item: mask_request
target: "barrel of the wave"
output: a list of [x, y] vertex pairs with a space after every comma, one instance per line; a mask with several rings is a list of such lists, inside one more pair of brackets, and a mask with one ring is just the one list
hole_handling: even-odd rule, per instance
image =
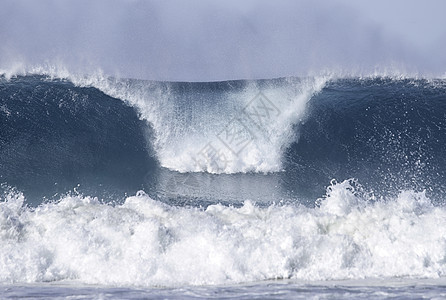
[[0, 182], [7, 186], [16, 188], [25, 193], [29, 204], [39, 204], [44, 197], [51, 198], [55, 195], [75, 190], [106, 199], [116, 196], [123, 197], [126, 192], [135, 192], [142, 184], [143, 179], [150, 169], [155, 167], [155, 159], [150, 156], [150, 146], [147, 142], [147, 124], [139, 119], [136, 111], [121, 100], [110, 97], [93, 87], [78, 87], [69, 81], [60, 79], [50, 79], [45, 76], [29, 75], [15, 77], [8, 80], [1, 78], [0, 101], [0, 117], [2, 130], [0, 132]]

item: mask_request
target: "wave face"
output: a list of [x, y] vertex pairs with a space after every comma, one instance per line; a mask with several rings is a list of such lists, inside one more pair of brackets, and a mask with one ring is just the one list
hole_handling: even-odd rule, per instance
[[65, 80], [54, 80], [41, 76], [26, 76], [0, 82], [0, 182], [17, 187], [37, 200], [42, 195], [49, 196], [55, 193], [73, 188], [80, 184], [85, 187], [85, 192], [92, 193], [102, 185], [111, 195], [117, 192], [132, 192], [141, 186], [141, 179], [156, 162], [149, 154], [146, 140], [145, 123], [138, 119], [136, 112], [121, 101], [105, 95], [95, 88], [80, 88]]
[[56, 78], [40, 75], [28, 75], [0, 79], [0, 225], [0, 282], [30, 282], [76, 280], [83, 283], [154, 286], [199, 285], [243, 282], [282, 278], [321, 280], [387, 277], [435, 278], [445, 276], [445, 207], [446, 83], [441, 80], [374, 78], [287, 78], [266, 80], [199, 83], [163, 82], [107, 78], [101, 76]]
[[[334, 178], [341, 180], [355, 177], [370, 190], [381, 196], [404, 189], [427, 190], [429, 197], [442, 199], [445, 185], [445, 157], [443, 147], [445, 143], [446, 90], [444, 81], [375, 78], [363, 79], [336, 79], [320, 78], [214, 82], [210, 83], [180, 83], [114, 79], [99, 76], [83, 77], [70, 76], [68, 81], [41, 76], [22, 76], [2, 81], [0, 111], [1, 124], [0, 143], [1, 182], [29, 193], [34, 193], [37, 203], [42, 195], [49, 196], [72, 189], [80, 183], [82, 192], [107, 198], [113, 194], [133, 193], [139, 189], [150, 191], [152, 196], [166, 195], [167, 200], [175, 194], [195, 198], [200, 197], [204, 201], [217, 197], [219, 201], [245, 190], [240, 199], [298, 198], [311, 203], [324, 192], [326, 185]], [[240, 186], [254, 186], [256, 182], [265, 187], [257, 191]], [[229, 174], [225, 176], [214, 176], [210, 174]]]
[[311, 99], [307, 112], [308, 118], [294, 128], [300, 135], [300, 139], [292, 144], [287, 150], [285, 161], [287, 176], [297, 179], [301, 188], [317, 189], [321, 192], [320, 183], [334, 178], [343, 179], [355, 177], [364, 185], [370, 186], [374, 192], [385, 196], [390, 192], [397, 193], [404, 189], [427, 190], [430, 195], [442, 201], [446, 185], [445, 177], [446, 163], [445, 151], [446, 137], [446, 85], [444, 81], [410, 80], [411, 79], [397, 80], [377, 78], [373, 79], [344, 79], [332, 81], [325, 86], [321, 93]]

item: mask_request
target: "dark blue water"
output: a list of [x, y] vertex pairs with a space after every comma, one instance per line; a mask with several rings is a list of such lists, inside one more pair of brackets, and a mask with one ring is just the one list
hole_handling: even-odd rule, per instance
[[[182, 174], [161, 167], [152, 145], [154, 134], [151, 124], [140, 117], [138, 110], [120, 99], [113, 98], [93, 87], [79, 87], [66, 80], [50, 79], [44, 76], [19, 76], [8, 80], [0, 79], [0, 181], [4, 187], [13, 187], [25, 193], [29, 202], [34, 205], [70, 191], [97, 196], [107, 201], [120, 199], [141, 189], [156, 198], [177, 203], [198, 201], [210, 203], [232, 201], [231, 194], [240, 193], [252, 199], [273, 197], [313, 205], [315, 199], [323, 194], [330, 180], [358, 179], [366, 192], [373, 192], [377, 197], [395, 194], [404, 189], [425, 190], [434, 199], [441, 199], [445, 189], [446, 99], [446, 85], [441, 81], [413, 80], [396, 80], [385, 78], [361, 79], [338, 79], [330, 81], [308, 101], [304, 119], [293, 125], [294, 137], [282, 151], [283, 172], [211, 175], [207, 173]], [[228, 91], [239, 92], [248, 84], [244, 80], [215, 83], [158, 83], [169, 87], [180, 110], [177, 114], [188, 120], [192, 99], [199, 99], [201, 106], [210, 111]], [[288, 78], [258, 81], [259, 88], [273, 84], [294, 84]], [[259, 191], [249, 188], [254, 185], [270, 187]]]
[[141, 188], [143, 179], [147, 172], [155, 168], [156, 160], [150, 156], [150, 146], [147, 142], [145, 129], [151, 128], [139, 119], [134, 109], [126, 105], [120, 100], [111, 98], [95, 88], [76, 88], [72, 83], [60, 80], [49, 80], [40, 76], [17, 77], [9, 81], [2, 80], [0, 86], [0, 182], [24, 191], [35, 204], [43, 197], [51, 198], [55, 193], [62, 193], [72, 190], [79, 185], [82, 192], [104, 197], [131, 192]]
[[345, 79], [329, 82], [322, 91], [310, 100], [305, 122], [296, 125], [295, 129], [300, 133], [300, 139], [287, 149], [285, 158], [286, 162], [286, 176], [295, 179], [302, 190], [306, 189], [311, 194], [332, 178], [340, 179], [355, 178], [370, 190], [381, 196], [385, 196], [405, 189], [424, 190], [433, 197], [439, 199], [443, 198], [445, 189], [446, 143], [446, 91], [444, 82], [429, 82], [425, 80], [395, 80], [378, 78], [369, 80]]

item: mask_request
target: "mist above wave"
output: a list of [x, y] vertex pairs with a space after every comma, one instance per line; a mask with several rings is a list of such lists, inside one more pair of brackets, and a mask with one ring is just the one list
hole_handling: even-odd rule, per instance
[[[426, 75], [441, 76], [445, 73], [444, 41], [441, 37], [442, 26], [429, 27], [429, 31], [422, 34], [413, 30], [415, 22], [396, 22], [405, 20], [402, 11], [414, 9], [411, 5], [398, 4], [388, 5], [382, 1], [373, 4], [374, 8], [382, 9], [378, 15], [393, 16], [384, 24], [371, 20], [368, 12], [355, 10], [355, 6], [345, 1], [254, 1], [214, 3], [194, 0], [192, 5], [180, 1], [162, 2], [118, 2], [96, 1], [92, 3], [87, 1], [56, 3], [52, 1], [42, 1], [38, 3], [23, 1], [6, 1], [0, 13], [0, 36], [3, 42], [0, 51], [0, 69], [16, 68], [22, 65], [26, 66], [41, 65], [46, 63], [64, 65], [71, 70], [86, 73], [101, 69], [111, 76], [161, 80], [202, 81], [269, 78], [288, 76], [311, 76], [326, 72], [362, 74], [397, 69], [405, 73], [420, 73]], [[416, 11], [419, 30], [433, 19], [423, 14], [426, 10], [443, 11], [439, 2], [427, 5], [419, 4]], [[439, 36], [439, 43], [428, 46], [423, 37]], [[403, 25], [407, 27], [403, 36], [391, 30]], [[410, 42], [403, 37], [413, 37]]]

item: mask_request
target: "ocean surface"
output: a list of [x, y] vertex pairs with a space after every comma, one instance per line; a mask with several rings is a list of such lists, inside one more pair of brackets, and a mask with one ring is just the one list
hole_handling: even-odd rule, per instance
[[0, 76], [0, 298], [41, 298], [104, 299], [173, 298], [178, 299], [223, 298], [291, 299], [378, 298], [446, 298], [446, 79], [368, 76], [363, 78], [330, 76], [213, 82], [161, 82], [98, 76], [36, 74]]

